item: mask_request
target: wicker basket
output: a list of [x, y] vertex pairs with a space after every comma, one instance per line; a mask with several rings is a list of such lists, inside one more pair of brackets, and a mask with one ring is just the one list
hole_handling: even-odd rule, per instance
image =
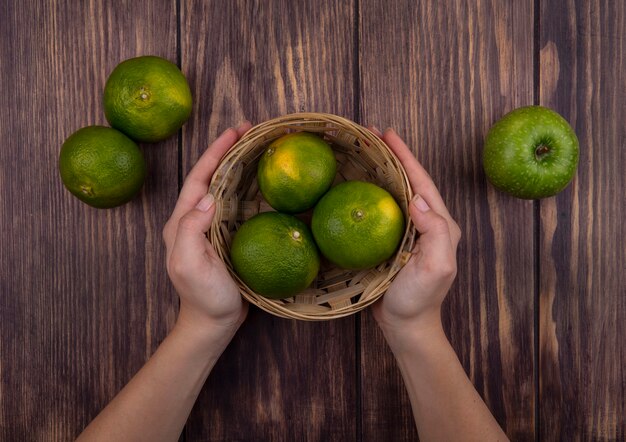
[[368, 130], [344, 118], [335, 115], [316, 113], [297, 113], [270, 120], [256, 126], [246, 133], [224, 157], [212, 179], [209, 190], [216, 198], [216, 213], [209, 232], [209, 239], [237, 283], [242, 294], [248, 301], [266, 311], [280, 317], [307, 320], [326, 320], [347, 316], [364, 308], [376, 301], [385, 291], [401, 267], [407, 262], [417, 234], [412, 223], [408, 222], [403, 239], [396, 255], [386, 262], [374, 268], [361, 271], [351, 271], [338, 268], [323, 260], [318, 276], [308, 289], [290, 298], [279, 300], [269, 299], [255, 293], [237, 276], [231, 265], [229, 250], [232, 237], [242, 222], [261, 212], [273, 210], [262, 197], [256, 179], [257, 164], [261, 155], [268, 144], [286, 133], [303, 130], [322, 134], [331, 145], [337, 158], [337, 173], [334, 184], [348, 180], [358, 180], [369, 181], [382, 187], [392, 194], [409, 221], [408, 207], [412, 194], [406, 174], [399, 161], [379, 138]]

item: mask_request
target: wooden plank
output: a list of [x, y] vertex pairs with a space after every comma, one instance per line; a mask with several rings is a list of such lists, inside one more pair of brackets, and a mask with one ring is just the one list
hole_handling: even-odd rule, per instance
[[[450, 210], [464, 232], [458, 253], [459, 271], [457, 279], [444, 305], [444, 327], [468, 374], [499, 422], [512, 440], [528, 440], [534, 437], [533, 322], [534, 283], [533, 203], [504, 196], [487, 185], [481, 162], [482, 142], [491, 124], [508, 110], [533, 102], [533, 2], [429, 2], [360, 0], [359, 12], [362, 120], [383, 129], [388, 126], [396, 128], [414, 150], [417, 157], [431, 174]], [[413, 440], [417, 438], [407, 394], [396, 365], [372, 316], [365, 313], [362, 323], [362, 336], [363, 440]]]
[[[256, 123], [291, 112], [306, 111], [329, 112], [352, 118], [354, 105], [352, 84], [354, 56], [353, 49], [354, 4], [327, 0], [316, 2], [268, 2], [258, 1], [200, 2], [187, 0], [181, 2], [182, 55], [183, 66], [189, 71], [197, 101], [191, 123], [184, 132], [183, 147], [184, 171], [189, 169], [209, 142], [221, 131], [247, 118]], [[353, 317], [330, 322], [308, 323], [279, 319], [253, 308], [248, 318], [213, 370], [193, 411], [186, 430], [187, 440], [354, 440], [356, 431], [355, 324]]]
[[57, 169], [58, 152], [65, 138], [80, 127], [91, 124], [106, 124], [101, 103], [105, 78], [119, 61], [140, 54], [157, 54], [176, 62], [176, 6], [170, 1], [134, 1], [121, 5], [91, 0], [78, 3], [11, 0], [0, 5], [0, 108], [3, 112], [0, 121], [0, 212], [2, 218], [0, 256], [0, 440], [72, 440], [143, 364], [161, 340], [174, 319], [177, 302], [166, 275], [161, 230], [177, 197], [177, 139], [144, 147], [150, 175], [140, 197], [123, 207], [99, 211], [84, 205], [63, 188]]
[[574, 127], [580, 141], [580, 163], [574, 183], [555, 198], [544, 200], [541, 204], [540, 391], [540, 437], [545, 440], [624, 440], [626, 436], [626, 348], [624, 344], [626, 308], [626, 248], [624, 244], [626, 208], [624, 168], [626, 164], [626, 76], [626, 6], [624, 2], [601, 2], [574, 1], [566, 3], [543, 2], [541, 10], [541, 72], [541, 103], [561, 113]]

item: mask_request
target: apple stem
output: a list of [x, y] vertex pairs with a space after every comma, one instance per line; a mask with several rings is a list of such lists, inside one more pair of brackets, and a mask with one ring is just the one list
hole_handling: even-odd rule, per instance
[[538, 158], [539, 158], [550, 152], [550, 148], [547, 146], [543, 144], [540, 144], [536, 149], [535, 153]]

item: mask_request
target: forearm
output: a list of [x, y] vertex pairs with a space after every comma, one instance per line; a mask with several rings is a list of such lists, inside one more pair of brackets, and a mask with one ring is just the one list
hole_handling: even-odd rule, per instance
[[420, 439], [426, 441], [451, 440], [502, 441], [508, 439], [471, 383], [444, 333], [440, 320], [437, 320], [422, 328], [418, 327], [400, 334], [392, 330], [384, 330], [385, 334], [397, 360], [408, 391]]
[[212, 368], [234, 333], [220, 328], [197, 330], [188, 325], [179, 322], [146, 364], [113, 400], [90, 424], [80, 436], [78, 440], [93, 441], [143, 441], [177, 441], [195, 401]]

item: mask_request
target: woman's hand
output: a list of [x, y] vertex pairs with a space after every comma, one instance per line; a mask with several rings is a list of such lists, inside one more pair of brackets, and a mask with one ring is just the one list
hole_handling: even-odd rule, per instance
[[219, 357], [245, 318], [248, 305], [243, 301], [237, 287], [205, 236], [215, 213], [214, 197], [207, 195], [210, 180], [221, 158], [250, 127], [250, 123], [245, 123], [236, 129], [228, 129], [207, 149], [187, 176], [174, 210], [162, 231], [167, 250], [167, 271], [180, 297], [180, 312], [176, 325], [148, 361], [131, 380], [88, 426], [78, 440], [95, 441], [178, 440], [199, 392]]
[[402, 163], [406, 171], [415, 197], [409, 207], [411, 219], [420, 234], [412, 251], [413, 255], [396, 277], [384, 296], [372, 307], [375, 318], [380, 326], [395, 357], [409, 395], [420, 440], [457, 440], [461, 434], [462, 440], [503, 441], [508, 439], [471, 383], [444, 333], [441, 320], [441, 305], [456, 275], [456, 249], [461, 236], [459, 227], [452, 219], [433, 181], [394, 130], [387, 130], [382, 138]]
[[163, 235], [167, 251], [167, 271], [180, 298], [180, 310], [177, 326], [190, 328], [199, 333], [205, 328], [223, 328], [227, 332], [234, 333], [247, 315], [247, 303], [243, 300], [235, 283], [208, 240], [206, 235], [215, 213], [214, 197], [208, 193], [209, 182], [222, 157], [251, 126], [248, 121], [236, 129], [231, 128], [222, 133], [204, 153], [189, 173], [185, 181], [172, 215], [165, 225]]
[[456, 251], [461, 235], [459, 227], [452, 219], [433, 181], [400, 137], [393, 130], [389, 129], [381, 137], [398, 158], [406, 170], [414, 195], [409, 208], [411, 219], [420, 234], [412, 251], [413, 255], [396, 277], [384, 296], [372, 307], [374, 316], [388, 338], [400, 335], [417, 326], [424, 328], [441, 326], [440, 311], [441, 305], [456, 275]]

